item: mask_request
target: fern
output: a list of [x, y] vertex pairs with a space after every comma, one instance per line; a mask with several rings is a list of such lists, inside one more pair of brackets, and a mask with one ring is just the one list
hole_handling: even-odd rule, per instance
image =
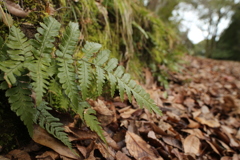
[[[80, 73], [81, 74], [83, 74], [79, 77], [86, 80], [80, 80], [80, 86], [84, 86], [84, 90], [82, 89], [82, 93], [83, 94], [85, 99], [85, 95], [89, 95], [91, 90], [89, 87], [91, 83], [95, 83], [97, 82], [98, 90], [98, 92], [99, 96], [102, 92], [102, 86], [104, 82], [105, 77], [107, 78], [110, 83], [111, 89], [111, 95], [113, 95], [117, 87], [119, 91], [120, 97], [123, 101], [124, 95], [124, 93], [126, 93], [130, 101], [132, 100], [132, 96], [135, 98], [138, 103], [140, 107], [145, 107], [149, 110], [161, 115], [161, 110], [155, 105], [153, 100], [151, 99], [149, 94], [139, 85], [137, 85], [135, 81], [131, 80], [131, 76], [127, 73], [125, 73], [124, 68], [125, 67], [119, 66], [118, 67], [118, 62], [115, 58], [109, 59], [108, 58], [110, 54], [109, 50], [104, 50], [100, 52], [97, 56], [95, 60], [92, 61], [93, 55], [92, 50], [89, 50], [92, 52], [88, 52], [88, 48], [93, 48], [93, 43], [86, 42], [85, 46], [82, 50], [85, 54], [88, 59], [81, 59], [80, 63], [80, 67], [83, 63], [87, 66], [84, 71], [84, 75], [82, 69]], [[94, 73], [95, 73], [97, 78], [97, 81], [91, 81], [90, 82], [90, 78], [85, 78], [93, 74]], [[90, 70], [90, 64], [94, 66]], [[95, 50], [96, 53], [100, 50]], [[92, 69], [95, 68], [95, 70]]]
[[[53, 116], [48, 112], [53, 108], [66, 110], [69, 108], [77, 114], [79, 114], [82, 119], [91, 130], [96, 132], [103, 141], [106, 142], [100, 124], [97, 120], [96, 113], [85, 100], [102, 94], [104, 84], [110, 84], [110, 92], [112, 97], [117, 89], [122, 100], [123, 100], [125, 92], [130, 101], [135, 98], [140, 107], [144, 107], [161, 115], [160, 109], [155, 105], [153, 101], [143, 88], [134, 81], [128, 73], [125, 73], [124, 67], [118, 65], [118, 60], [115, 58], [110, 58], [110, 50], [101, 50], [101, 44], [87, 41], [82, 50], [84, 54], [82, 58], [75, 58], [76, 46], [77, 46], [80, 33], [78, 24], [70, 22], [63, 34], [59, 38], [59, 43], [54, 41], [59, 34], [60, 24], [54, 18], [48, 17], [41, 23], [34, 40], [27, 40], [22, 32], [16, 27], [11, 27], [9, 39], [7, 42], [8, 50], [8, 55], [1, 59], [0, 70], [4, 72], [4, 77], [5, 81], [0, 86], [1, 89], [7, 89], [6, 94], [9, 98], [12, 110], [16, 112], [27, 127], [31, 136], [33, 129], [33, 123], [38, 124], [70, 148], [71, 145], [59, 119]], [[93, 97], [93, 92], [96, 92]]]

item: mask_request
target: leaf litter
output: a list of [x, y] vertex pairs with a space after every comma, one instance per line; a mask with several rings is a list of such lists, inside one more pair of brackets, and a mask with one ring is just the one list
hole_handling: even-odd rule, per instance
[[128, 160], [132, 159], [149, 160], [153, 159], [160, 160], [169, 160], [173, 159], [188, 160], [196, 159], [200, 160], [217, 159], [223, 160], [228, 159], [236, 160], [240, 159], [240, 71], [239, 73], [240, 63], [227, 61], [220, 61], [189, 56], [184, 57], [185, 62], [180, 72], [169, 72], [169, 88], [167, 89], [156, 85], [149, 69], [145, 69], [146, 84], [143, 86], [147, 91], [155, 102], [163, 112], [162, 116], [151, 113], [145, 109], [140, 109], [134, 99], [131, 105], [126, 97], [122, 103], [119, 97], [115, 97], [112, 101], [107, 100], [102, 97], [95, 101], [91, 100], [89, 102], [97, 113], [97, 116], [102, 125], [107, 144], [103, 143], [97, 135], [84, 126], [78, 124], [79, 117], [74, 117], [74, 120], [65, 122], [65, 130], [68, 134], [73, 146], [73, 152], [64, 146], [57, 140], [37, 126], [34, 130], [33, 140], [43, 146], [49, 147], [40, 152], [41, 148], [34, 150], [35, 157], [31, 156], [33, 151], [29, 148], [33, 147], [34, 143], [23, 149], [16, 149], [4, 156], [9, 159], [60, 159], [77, 159], [96, 160], [100, 159], [117, 160]]

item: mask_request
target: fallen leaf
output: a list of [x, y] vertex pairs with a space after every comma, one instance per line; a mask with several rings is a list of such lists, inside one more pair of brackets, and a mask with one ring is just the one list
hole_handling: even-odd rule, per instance
[[200, 139], [205, 139], [205, 137], [203, 133], [200, 129], [182, 129], [182, 131], [186, 132], [199, 138]]
[[61, 155], [74, 159], [78, 159], [81, 157], [79, 157], [71, 151], [68, 147], [63, 144], [58, 140], [54, 138], [48, 133], [43, 129], [40, 127], [36, 125], [34, 127], [33, 134], [32, 138], [35, 142], [47, 147], [51, 148], [52, 149]]
[[94, 110], [98, 111], [96, 112], [102, 115], [111, 116], [113, 116], [113, 112], [110, 110], [109, 109], [105, 104], [104, 101], [103, 101], [99, 99], [98, 100], [93, 102], [94, 104]]
[[190, 135], [183, 140], [183, 144], [184, 150], [186, 154], [191, 154], [200, 155], [201, 151], [200, 149], [201, 147], [201, 143], [199, 139], [198, 137], [197, 139], [197, 137], [193, 135]]
[[197, 117], [195, 117], [195, 120], [204, 125], [206, 125], [210, 127], [215, 128], [220, 127], [220, 124], [217, 118], [216, 118], [210, 113], [206, 114], [203, 115], [203, 113], [201, 116]]
[[50, 158], [51, 160], [55, 160], [59, 158], [59, 154], [53, 151], [47, 151], [42, 154], [35, 157], [38, 159], [44, 159], [45, 160], [46, 158]]
[[5, 156], [10, 159], [25, 160], [31, 160], [31, 157], [30, 156], [26, 151], [18, 149], [16, 149], [11, 151]]
[[116, 160], [132, 160], [130, 158], [125, 155], [125, 154], [120, 151], [119, 150], [116, 154]]
[[134, 133], [127, 131], [126, 134], [126, 146], [129, 152], [134, 158], [139, 159], [145, 157], [145, 158], [147, 157], [151, 159], [153, 159], [157, 158], [150, 146], [139, 136]]
[[181, 150], [183, 150], [182, 145], [180, 141], [173, 137], [165, 136], [162, 137], [162, 138], [164, 142]]
[[114, 160], [115, 158], [115, 154], [116, 154], [114, 150], [110, 147], [109, 148], [106, 144], [102, 143], [97, 143], [95, 144], [97, 149], [99, 150], [103, 157], [109, 160]]
[[81, 153], [84, 157], [85, 158], [87, 158], [87, 153], [88, 155], [86, 147], [82, 146], [78, 144], [76, 146], [77, 148]]
[[24, 11], [19, 5], [9, 0], [5, 0], [6, 7], [9, 12], [10, 13], [16, 16], [20, 17], [24, 17], [28, 16], [29, 13]]

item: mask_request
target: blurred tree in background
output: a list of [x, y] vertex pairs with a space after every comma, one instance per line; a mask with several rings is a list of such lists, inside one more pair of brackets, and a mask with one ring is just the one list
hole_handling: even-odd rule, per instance
[[213, 55], [213, 58], [221, 59], [238, 60], [239, 62], [240, 58], [240, 4], [237, 4], [237, 6], [233, 15], [231, 19], [231, 22], [228, 28], [222, 33], [218, 42], [217, 41], [217, 45]]

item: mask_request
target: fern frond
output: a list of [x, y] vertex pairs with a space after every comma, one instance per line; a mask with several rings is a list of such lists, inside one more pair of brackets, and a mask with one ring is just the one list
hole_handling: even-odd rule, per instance
[[100, 127], [100, 122], [98, 122], [96, 115], [96, 111], [91, 108], [89, 108], [85, 110], [84, 113], [84, 119], [88, 127], [90, 127], [91, 130], [97, 133], [102, 140], [106, 143], [106, 140], [103, 134], [103, 130], [101, 126]]
[[71, 143], [70, 143], [67, 135], [64, 131], [63, 125], [58, 118], [53, 117], [48, 111], [49, 110], [53, 109], [49, 107], [48, 107], [46, 102], [43, 101], [38, 107], [37, 105], [37, 113], [35, 114], [34, 121], [35, 123], [40, 125], [42, 128], [46, 129], [48, 133], [49, 133], [58, 139], [64, 144], [70, 148], [72, 148]]
[[66, 94], [70, 99], [74, 106], [77, 107], [78, 105], [78, 94], [77, 85], [75, 81], [76, 79], [76, 74], [74, 71], [72, 56], [73, 56], [80, 32], [78, 28], [79, 27], [77, 23], [69, 23], [68, 27], [67, 27], [65, 32], [63, 35], [62, 41], [60, 45], [59, 46], [60, 49], [56, 51], [56, 55], [58, 56], [57, 61], [58, 67], [59, 65], [58, 72], [59, 70], [58, 77]]
[[[125, 73], [125, 70], [123, 66], [118, 66], [118, 62], [117, 59], [113, 58], [109, 60], [108, 59], [110, 52], [105, 50], [105, 51], [100, 52], [96, 59], [92, 64], [90, 58], [89, 61], [83, 60], [80, 63], [80, 68], [82, 68], [79, 73], [82, 77], [79, 79], [86, 80], [81, 82], [82, 84], [81, 88], [83, 93], [82, 93], [84, 98], [86, 97], [89, 91], [88, 89], [90, 85], [92, 82], [89, 75], [93, 73], [96, 75], [97, 83], [97, 88], [99, 96], [102, 92], [102, 89], [104, 81], [106, 77], [110, 83], [111, 90], [111, 94], [113, 97], [116, 87], [117, 87], [119, 91], [119, 94], [122, 101], [124, 98], [124, 93], [126, 93], [130, 102], [131, 102], [132, 98], [132, 96], [134, 97], [141, 108], [145, 106], [149, 111], [153, 111], [156, 113], [161, 115], [161, 110], [155, 105], [153, 100], [151, 99], [149, 94], [139, 85], [137, 85], [135, 81], [131, 80], [131, 76], [129, 74]], [[90, 64], [94, 65], [95, 67], [95, 71], [94, 69], [90, 70]], [[91, 45], [92, 49], [93, 48], [95, 47]], [[85, 51], [84, 48], [83, 51]]]
[[[29, 88], [29, 84], [24, 81], [18, 81], [16, 87], [11, 88], [6, 91], [6, 96], [10, 98], [8, 100], [11, 105], [11, 110], [12, 110], [17, 114], [27, 127], [27, 128], [30, 135], [31, 137], [33, 133], [33, 116], [35, 115], [36, 111], [34, 108], [34, 104], [31, 97], [32, 92], [31, 91]], [[29, 77], [21, 77], [26, 79]], [[23, 80], [25, 79], [20, 79]], [[19, 76], [18, 78], [20, 78]]]
[[8, 84], [9, 87], [16, 83], [16, 77], [14, 76], [20, 76], [22, 71], [24, 70], [24, 65], [23, 63], [32, 59], [31, 57], [32, 57], [31, 49], [32, 47], [27, 39], [20, 29], [19, 29], [14, 26], [12, 26], [10, 32], [9, 39], [7, 43], [7, 45], [10, 49], [8, 51], [8, 55], [10, 59], [1, 63], [0, 65], [0, 69], [5, 72], [4, 78]]
[[60, 24], [57, 20], [51, 17], [48, 17], [44, 19], [44, 23], [39, 24], [42, 26], [37, 29], [38, 33], [38, 34], [35, 35], [36, 40], [32, 41], [33, 48], [32, 50], [36, 60], [30, 63], [26, 64], [26, 66], [30, 71], [30, 78], [35, 81], [32, 84], [34, 92], [35, 90], [36, 98], [36, 104], [38, 105], [41, 103], [44, 93], [46, 93], [46, 90], [49, 83], [48, 80], [49, 78], [48, 69], [50, 65], [51, 59], [51, 53], [54, 46], [53, 43], [55, 41], [55, 37], [59, 34]]

